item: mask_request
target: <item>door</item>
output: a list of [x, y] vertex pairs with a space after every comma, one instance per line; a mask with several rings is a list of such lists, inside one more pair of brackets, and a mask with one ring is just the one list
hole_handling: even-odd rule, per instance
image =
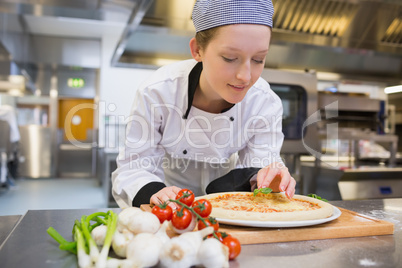
[[68, 98], [64, 99], [59, 99], [59, 110], [58, 127], [63, 137], [59, 137], [60, 141], [58, 147], [58, 175], [62, 177], [90, 177], [94, 176], [95, 168], [95, 160], [94, 153], [97, 151], [92, 147], [94, 139], [93, 135], [95, 103], [93, 99], [85, 99]]
[[59, 123], [58, 128], [63, 130], [63, 141], [83, 141], [92, 140], [92, 137], [88, 137], [88, 134], [92, 132], [94, 125], [94, 99], [59, 99]]

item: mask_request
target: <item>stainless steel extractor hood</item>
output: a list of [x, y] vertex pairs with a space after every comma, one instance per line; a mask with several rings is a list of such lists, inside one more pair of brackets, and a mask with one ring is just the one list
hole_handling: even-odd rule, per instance
[[[318, 71], [341, 73], [345, 75], [372, 77], [394, 80], [401, 80], [402, 74], [402, 1], [346, 0], [273, 0], [275, 9], [273, 37], [270, 51], [267, 57], [266, 67], [273, 68], [300, 69], [314, 69]], [[125, 36], [125, 48], [118, 63], [119, 66], [150, 67], [159, 66], [165, 63], [190, 57], [188, 42], [194, 35], [194, 29], [191, 22], [191, 11], [194, 1], [182, 0], [155, 0], [145, 14], [135, 31]]]
[[[273, 0], [275, 11], [273, 36], [270, 51], [267, 56], [266, 67], [271, 68], [298, 69], [314, 69], [318, 71], [339, 73], [344, 75], [367, 77], [384, 81], [401, 82], [402, 74], [402, 1], [398, 0]], [[57, 16], [90, 21], [101, 21], [109, 23], [122, 22], [126, 24], [125, 29], [117, 46], [111, 64], [124, 67], [155, 68], [166, 63], [191, 57], [187, 42], [194, 36], [194, 29], [191, 20], [191, 12], [195, 0], [69, 0], [3, 0], [0, 4], [0, 12], [8, 12], [41, 17]], [[31, 31], [38, 32], [37, 28]]]

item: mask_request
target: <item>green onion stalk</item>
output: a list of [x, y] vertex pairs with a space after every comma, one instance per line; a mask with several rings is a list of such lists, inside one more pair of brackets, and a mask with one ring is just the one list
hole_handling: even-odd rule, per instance
[[117, 214], [110, 210], [109, 210], [107, 214], [108, 214], [107, 221], [106, 220], [107, 229], [106, 236], [104, 242], [104, 244], [101, 251], [97, 262], [96, 265], [97, 268], [102, 268], [106, 267], [106, 265], [110, 248], [112, 243], [113, 237], [116, 230], [117, 224]]

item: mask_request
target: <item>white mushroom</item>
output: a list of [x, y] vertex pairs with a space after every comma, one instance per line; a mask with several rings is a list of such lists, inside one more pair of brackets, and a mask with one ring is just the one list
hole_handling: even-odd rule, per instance
[[91, 231], [91, 235], [95, 242], [98, 246], [103, 246], [103, 245], [106, 235], [107, 230], [107, 226], [105, 225], [100, 225], [96, 227]]
[[129, 207], [124, 209], [118, 214], [117, 229], [118, 231], [123, 232], [124, 229], [127, 229], [127, 227], [130, 221], [131, 217], [135, 216], [135, 214], [143, 212], [140, 208], [134, 207]]
[[137, 213], [136, 213], [130, 217], [129, 221], [126, 226], [132, 233], [137, 234], [146, 232], [147, 233], [156, 233], [159, 229], [161, 224], [157, 216], [150, 212], [146, 212], [142, 211]]

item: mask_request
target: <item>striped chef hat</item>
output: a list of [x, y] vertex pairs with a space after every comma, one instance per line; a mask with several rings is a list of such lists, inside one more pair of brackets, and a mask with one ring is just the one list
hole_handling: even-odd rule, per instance
[[220, 26], [232, 24], [260, 24], [272, 27], [273, 21], [272, 21], [274, 10], [271, 0], [197, 0], [193, 9], [192, 16], [193, 22], [197, 33], [198, 32]]

